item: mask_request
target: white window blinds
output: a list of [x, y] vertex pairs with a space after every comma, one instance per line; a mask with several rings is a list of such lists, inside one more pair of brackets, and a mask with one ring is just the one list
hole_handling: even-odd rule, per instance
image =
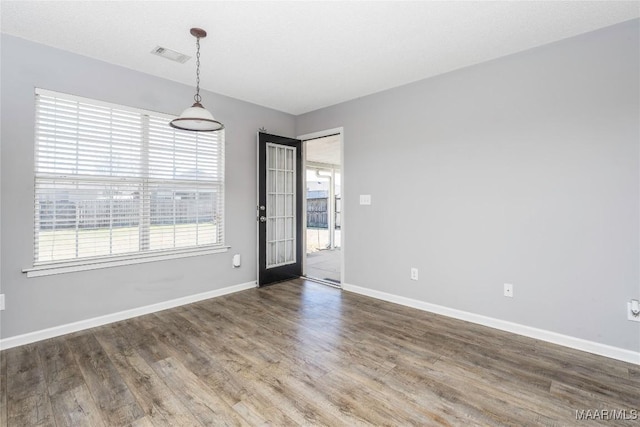
[[158, 251], [168, 252], [196, 248], [224, 246], [224, 132], [199, 133], [176, 130], [167, 125], [173, 116], [120, 106], [58, 93], [36, 89], [35, 163], [35, 196], [34, 265], [101, 257], [123, 256]]

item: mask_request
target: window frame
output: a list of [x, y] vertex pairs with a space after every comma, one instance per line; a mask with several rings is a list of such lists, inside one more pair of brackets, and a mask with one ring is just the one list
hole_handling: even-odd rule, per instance
[[[219, 242], [212, 244], [203, 244], [194, 246], [148, 250], [149, 242], [140, 241], [138, 245], [139, 251], [125, 253], [83, 257], [63, 260], [45, 261], [36, 260], [36, 248], [38, 236], [38, 187], [36, 183], [46, 175], [38, 172], [38, 142], [36, 134], [38, 113], [37, 97], [41, 95], [70, 101], [87, 103], [92, 105], [126, 111], [141, 115], [141, 122], [147, 122], [146, 126], [142, 125], [141, 146], [143, 163], [141, 177], [131, 179], [147, 190], [143, 198], [149, 198], [151, 183], [163, 181], [170, 182], [178, 189], [186, 180], [175, 179], [158, 179], [148, 175], [149, 157], [148, 141], [151, 128], [148, 124], [149, 117], [167, 119], [167, 123], [175, 117], [169, 114], [111, 103], [64, 93], [39, 88], [35, 88], [34, 97], [34, 129], [33, 196], [34, 208], [33, 213], [32, 266], [21, 270], [29, 277], [33, 277], [96, 269], [197, 256], [226, 252], [230, 247], [225, 245], [225, 225], [226, 221], [225, 202], [226, 197], [225, 168], [225, 137], [224, 132], [218, 141], [221, 170], [214, 181], [209, 181], [221, 194], [217, 195], [222, 205], [212, 213], [219, 214], [220, 230], [216, 231]], [[78, 179], [76, 174], [66, 178], [82, 183], [90, 182], [92, 179]], [[145, 222], [138, 227], [147, 226], [146, 233], [150, 230], [151, 219], [147, 216]], [[114, 180], [108, 177], [105, 181]], [[97, 175], [98, 180], [102, 175]], [[198, 181], [204, 183], [208, 181]]]

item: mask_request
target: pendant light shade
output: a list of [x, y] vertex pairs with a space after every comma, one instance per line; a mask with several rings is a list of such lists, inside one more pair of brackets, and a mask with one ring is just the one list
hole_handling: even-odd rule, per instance
[[214, 119], [213, 115], [201, 105], [201, 97], [199, 93], [200, 79], [200, 38], [206, 37], [207, 32], [199, 28], [192, 28], [190, 32], [196, 39], [196, 45], [197, 49], [196, 60], [197, 69], [196, 74], [196, 93], [194, 97], [195, 103], [190, 107], [184, 110], [180, 116], [170, 122], [170, 126], [179, 129], [200, 132], [209, 132], [224, 129], [224, 125], [220, 122]]
[[198, 102], [195, 102], [192, 106], [185, 109], [179, 117], [171, 121], [170, 124], [172, 127], [184, 130], [197, 131], [215, 131], [223, 129], [224, 125], [220, 122], [214, 119], [213, 115]]

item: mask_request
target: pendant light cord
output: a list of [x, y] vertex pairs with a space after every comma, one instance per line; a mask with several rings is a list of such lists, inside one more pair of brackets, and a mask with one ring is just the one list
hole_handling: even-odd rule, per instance
[[202, 102], [201, 101], [201, 96], [199, 95], [200, 75], [200, 37], [197, 37], [196, 46], [197, 46], [196, 61], [197, 68], [196, 75], [196, 95], [194, 96], [194, 100], [198, 103]]

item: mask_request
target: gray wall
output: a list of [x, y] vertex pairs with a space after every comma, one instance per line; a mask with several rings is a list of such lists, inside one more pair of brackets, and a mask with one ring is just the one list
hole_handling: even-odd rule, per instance
[[[20, 270], [32, 265], [33, 254], [34, 87], [38, 87], [150, 110], [178, 114], [192, 102], [194, 88], [2, 34], [1, 45], [1, 186], [1, 292], [6, 295], [6, 310], [0, 313], [1, 337], [6, 338], [55, 326], [255, 280], [255, 270], [256, 130], [263, 126], [273, 133], [294, 136], [295, 118], [290, 115], [207, 92], [203, 92], [203, 102], [226, 126], [226, 243], [233, 247], [227, 253], [28, 279]], [[231, 269], [233, 253], [240, 253], [243, 258], [242, 268]]]
[[[351, 284], [640, 352], [640, 324], [626, 320], [626, 301], [640, 297], [639, 208], [640, 180], [639, 153], [639, 24], [636, 20], [299, 116], [297, 122], [297, 135], [344, 126], [344, 150], [346, 219], [345, 232], [345, 282]], [[504, 282], [514, 283], [514, 299], [503, 297]], [[358, 194], [372, 194], [372, 206], [359, 206]], [[409, 267], [419, 267], [420, 281], [409, 281]]]
[[[227, 195], [226, 200], [228, 253], [29, 279], [20, 271], [32, 263], [34, 86], [177, 115], [190, 102], [194, 88], [2, 34], [1, 71], [1, 286], [8, 306], [0, 315], [3, 338], [255, 280], [255, 130], [263, 125], [272, 133], [290, 136], [345, 126], [346, 282], [352, 284], [632, 350], [640, 351], [640, 324], [626, 321], [625, 301], [640, 297], [640, 239], [639, 20], [605, 29], [300, 116], [292, 116], [207, 92], [203, 93], [206, 106], [227, 125]], [[503, 282], [515, 284], [513, 300], [502, 296]], [[231, 254], [242, 253], [243, 268], [231, 269]], [[372, 206], [358, 206], [358, 194], [372, 194]], [[409, 281], [409, 267], [420, 269], [420, 281]]]

